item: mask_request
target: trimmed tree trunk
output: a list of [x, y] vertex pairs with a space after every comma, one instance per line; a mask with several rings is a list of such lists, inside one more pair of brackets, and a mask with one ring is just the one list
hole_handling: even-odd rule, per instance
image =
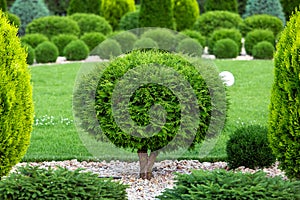
[[138, 152], [140, 168], [140, 178], [145, 179], [146, 179], [150, 180], [152, 177], [152, 169], [155, 161], [158, 154], [157, 152], [151, 152], [149, 156], [147, 152], [148, 151], [139, 150]]

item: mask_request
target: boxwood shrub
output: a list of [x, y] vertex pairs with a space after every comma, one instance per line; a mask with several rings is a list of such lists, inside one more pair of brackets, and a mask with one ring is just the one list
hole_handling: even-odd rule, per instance
[[273, 32], [269, 30], [263, 30], [257, 29], [248, 33], [245, 38], [245, 44], [244, 42], [245, 49], [247, 54], [252, 55], [253, 55], [253, 47], [258, 43], [262, 41], [267, 41], [274, 45], [275, 45], [275, 38]]
[[274, 45], [269, 42], [265, 41], [263, 41], [256, 44], [253, 49], [253, 57], [256, 59], [272, 59], [275, 51]]
[[186, 54], [192, 57], [201, 57], [203, 53], [203, 48], [200, 43], [196, 40], [191, 38], [187, 38], [182, 40], [181, 40], [178, 45], [176, 51], [181, 53]]
[[156, 42], [159, 46], [159, 48], [165, 50], [169, 51], [173, 51], [174, 49], [177, 45], [177, 41], [174, 33], [168, 29], [160, 28], [156, 28], [158, 29], [150, 29], [145, 32], [141, 35], [141, 38], [150, 38]]
[[49, 41], [46, 41], [40, 44], [35, 48], [36, 62], [39, 63], [43, 63], [56, 62], [56, 61], [58, 57], [59, 53], [58, 49], [55, 44]]
[[216, 43], [215, 43], [213, 51], [216, 58], [235, 58], [238, 56], [239, 52], [239, 47], [236, 43], [236, 42], [231, 39], [227, 38], [223, 39], [218, 40]]
[[106, 39], [106, 36], [99, 32], [88, 32], [90, 33], [85, 33], [80, 39], [85, 42], [85, 43], [89, 48], [90, 52], [91, 51], [102, 42]]
[[32, 48], [36, 48], [40, 43], [47, 41], [49, 41], [49, 40], [45, 35], [37, 33], [33, 33], [35, 34], [26, 34], [26, 35], [21, 37], [21, 41], [22, 43], [26, 43], [30, 45]]
[[104, 41], [92, 50], [90, 54], [93, 55], [97, 55], [102, 59], [110, 59], [110, 58], [118, 56], [122, 54], [121, 45], [115, 40], [111, 39], [107, 39]]
[[177, 174], [176, 181], [176, 186], [172, 189], [166, 189], [163, 194], [157, 197], [159, 200], [165, 200], [204, 199], [225, 199], [229, 200], [242, 199], [265, 199], [274, 200], [281, 199], [286, 200], [295, 199], [293, 200], [299, 199], [300, 195], [299, 191], [300, 185], [299, 181], [295, 182], [282, 180], [282, 177], [277, 176], [272, 178], [270, 177], [266, 177], [265, 173], [261, 171], [251, 174], [252, 173], [247, 173], [228, 171], [222, 169], [213, 171], [203, 170], [194, 171], [190, 174]]
[[134, 33], [127, 31], [123, 31], [125, 32], [119, 32], [118, 34], [114, 35], [111, 37], [110, 38], [117, 41], [121, 46], [121, 49], [123, 53], [126, 53], [132, 50], [134, 44], [138, 38], [137, 37]]
[[139, 11], [132, 11], [134, 12], [129, 12], [124, 15], [120, 20], [119, 24], [119, 28], [122, 30], [129, 30], [137, 28], [139, 28]]
[[200, 43], [202, 47], [205, 47], [206, 45], [206, 39], [201, 33], [194, 30], [185, 30], [181, 32], [183, 34], [191, 38], [195, 39]]
[[59, 51], [59, 56], [64, 56], [64, 48], [71, 42], [78, 39], [78, 37], [74, 35], [66, 34], [59, 34], [61, 35], [53, 36], [51, 40], [57, 47]]
[[78, 36], [80, 33], [80, 29], [77, 23], [73, 20], [68, 17], [50, 16], [46, 17], [42, 17], [34, 20], [26, 26], [26, 34], [31, 33], [38, 33], [46, 35], [50, 40], [54, 35], [64, 34], [70, 34]]
[[89, 54], [89, 49], [87, 45], [81, 40], [73, 40], [75, 41], [71, 41], [64, 49], [64, 54], [68, 61], [69, 60], [83, 60], [87, 58]]
[[146, 49], [153, 49], [157, 48], [155, 49], [159, 48], [157, 43], [153, 40], [150, 38], [141, 38], [137, 40], [134, 44], [134, 49], [141, 49], [139, 50]]

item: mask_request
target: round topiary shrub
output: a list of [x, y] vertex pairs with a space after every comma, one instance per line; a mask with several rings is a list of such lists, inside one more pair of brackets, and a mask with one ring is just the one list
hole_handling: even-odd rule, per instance
[[104, 17], [98, 16], [94, 14], [78, 13], [77, 13], [70, 16], [68, 17], [70, 18], [75, 21], [76, 21], [79, 26], [81, 34], [82, 35], [86, 34], [84, 33], [95, 32], [99, 32], [105, 35], [107, 35], [111, 33], [112, 31], [112, 27]]
[[67, 34], [74, 35], [78, 36], [80, 33], [80, 29], [77, 23], [73, 20], [68, 17], [50, 16], [46, 17], [42, 17], [34, 20], [26, 26], [26, 34], [35, 33], [39, 33], [45, 35], [50, 39], [54, 36], [62, 34]]
[[21, 47], [21, 43], [17, 35], [18, 29], [11, 25], [6, 18], [4, 13], [0, 12], [0, 52], [1, 50], [0, 57], [1, 62], [0, 67], [0, 137], [0, 145], [1, 149], [0, 164], [0, 178], [7, 175], [15, 164], [21, 161], [21, 160], [25, 154], [30, 142], [30, 135], [32, 130], [33, 120], [33, 111], [32, 88], [30, 81], [30, 75], [26, 61], [26, 54], [25, 49]]
[[181, 53], [186, 54], [192, 57], [201, 57], [203, 53], [203, 48], [199, 43], [197, 40], [190, 38], [186, 38], [179, 42], [178, 46], [177, 47], [176, 51]]
[[51, 40], [54, 44], [55, 44], [59, 51], [59, 56], [64, 56], [64, 48], [71, 42], [78, 39], [78, 37], [74, 35], [64, 34], [59, 34], [61, 35], [53, 36]]
[[20, 27], [21, 23], [21, 22], [20, 18], [16, 15], [8, 12], [7, 14], [6, 12], [6, 15], [8, 19], [8, 20], [10, 23], [11, 24], [18, 28]]
[[272, 31], [274, 35], [278, 35], [283, 29], [283, 24], [281, 20], [277, 17], [270, 15], [264, 14], [260, 14], [262, 15], [256, 15], [250, 16], [244, 19], [244, 22], [240, 28], [243, 35], [247, 35], [247, 33], [255, 29], [267, 29]]
[[150, 29], [145, 32], [141, 35], [141, 38], [150, 38], [153, 40], [158, 44], [160, 49], [169, 51], [173, 51], [177, 44], [176, 43], [177, 41], [174, 33], [168, 29], [158, 28], [156, 29]]
[[129, 12], [124, 15], [120, 20], [119, 27], [122, 30], [129, 30], [137, 28], [139, 28], [139, 11], [132, 11], [134, 12]]
[[119, 43], [115, 40], [111, 39], [106, 39], [106, 40], [102, 42], [102, 43], [92, 50], [91, 55], [97, 55], [102, 59], [110, 59], [111, 57], [115, 57], [121, 55], [122, 53], [121, 47]]
[[102, 1], [101, 8], [101, 14], [110, 24], [113, 28], [113, 30], [115, 30], [119, 29], [119, 24], [120, 20], [126, 13], [130, 12], [135, 11], [135, 4], [134, 0], [100, 0]]
[[177, 31], [181, 31], [186, 29], [190, 29], [194, 27], [193, 26], [196, 20], [200, 15], [199, 8], [197, 1], [198, 0], [175, 0], [174, 3], [174, 16], [176, 24], [176, 29]]
[[239, 51], [242, 47], [242, 44], [241, 39], [242, 41], [242, 36], [239, 30], [237, 29], [219, 29], [215, 31], [214, 31], [210, 38], [208, 40], [208, 47], [209, 53], [214, 54], [214, 47], [216, 42], [221, 39], [225, 39], [227, 38], [231, 39], [237, 43], [235, 44], [238, 44]]
[[50, 13], [48, 9], [43, 0], [25, 0], [27, 1], [21, 0], [16, 0], [13, 4], [11, 8], [10, 7], [10, 12], [16, 15], [20, 18], [21, 24], [21, 26], [19, 28], [19, 33], [20, 35], [24, 35], [25, 34], [25, 30], [28, 24], [34, 20], [35, 19], [46, 16], [50, 15]]
[[28, 65], [32, 65], [34, 63], [35, 55], [34, 50], [35, 52], [34, 48], [32, 48], [29, 44], [23, 43], [22, 44], [22, 45], [25, 49], [27, 54], [26, 61]]
[[85, 34], [80, 38], [87, 46], [88, 46], [90, 51], [91, 51], [102, 42], [106, 39], [106, 36], [101, 33], [97, 32], [90, 32]]
[[64, 48], [64, 54], [67, 60], [83, 60], [87, 58], [89, 54], [89, 49], [87, 45], [81, 40], [75, 40], [71, 42]]
[[274, 45], [269, 42], [265, 41], [264, 41], [257, 43], [254, 47], [252, 53], [253, 51], [253, 57], [256, 59], [272, 59], [275, 51]]
[[100, 15], [101, 5], [101, 0], [70, 0], [69, 5], [67, 10], [67, 14], [70, 15], [77, 13], [91, 13], [96, 15]]
[[194, 25], [194, 30], [198, 31], [199, 32], [203, 35], [207, 37], [209, 37], [213, 32], [214, 31], [220, 28], [226, 28], [230, 29], [233, 28], [238, 29], [239, 27], [243, 22], [242, 18], [238, 15], [238, 14], [227, 11], [210, 11], [200, 15], [200, 16], [197, 20]]
[[226, 150], [227, 154], [227, 162], [229, 167], [233, 169], [237, 168], [241, 166], [248, 168], [254, 169], [258, 167], [269, 167], [274, 163], [276, 159], [272, 152], [272, 151], [269, 145], [268, 138], [267, 133], [268, 135], [268, 128], [258, 125], [250, 125], [252, 126], [247, 126], [239, 128], [232, 134], [227, 142]]
[[195, 39], [200, 43], [202, 47], [206, 46], [206, 39], [203, 35], [202, 37], [202, 34], [196, 31], [192, 30], [185, 30], [182, 32], [181, 33], [191, 38]]
[[238, 4], [237, 0], [206, 0], [204, 4], [204, 8], [206, 12], [211, 11], [221, 10], [228, 11], [236, 13], [238, 13]]
[[137, 37], [134, 33], [127, 31], [123, 31], [125, 32], [121, 32], [109, 38], [116, 40], [121, 46], [121, 49], [123, 53], [126, 53], [132, 50], [134, 44], [138, 38]]
[[153, 40], [150, 38], [140, 38], [142, 39], [138, 39], [134, 44], [134, 49], [138, 49], [142, 50], [145, 49], [143, 50], [148, 49], [156, 49], [154, 48], [158, 49], [159, 48], [157, 43]]
[[296, 179], [300, 180], [300, 171], [299, 173], [300, 165], [299, 161], [300, 153], [299, 115], [299, 97], [300, 93], [299, 74], [300, 62], [299, 64], [300, 38], [300, 13], [298, 10], [290, 19], [281, 35], [276, 47], [277, 50], [274, 56], [274, 62], [275, 66], [274, 71], [274, 81], [271, 93], [271, 100], [269, 108], [269, 136], [271, 147], [279, 162], [279, 166], [290, 179]]
[[219, 40], [215, 43], [213, 51], [216, 58], [235, 58], [238, 56], [239, 52], [239, 47], [236, 43], [236, 42], [231, 39], [227, 38], [225, 39], [221, 39]]
[[36, 62], [39, 63], [43, 63], [56, 62], [57, 59], [59, 54], [58, 48], [52, 42], [48, 41], [47, 41], [40, 44], [35, 48]]
[[273, 32], [269, 30], [261, 30], [257, 29], [259, 30], [254, 30], [248, 33], [245, 38], [245, 49], [248, 55], [253, 55], [253, 47], [258, 43], [263, 41], [267, 41], [274, 45], [275, 45], [275, 38]]
[[24, 43], [28, 44], [29, 45], [33, 48], [35, 48], [41, 43], [47, 41], [49, 41], [47, 37], [45, 35], [37, 33], [33, 34], [26, 34], [26, 35], [21, 37], [21, 42]]

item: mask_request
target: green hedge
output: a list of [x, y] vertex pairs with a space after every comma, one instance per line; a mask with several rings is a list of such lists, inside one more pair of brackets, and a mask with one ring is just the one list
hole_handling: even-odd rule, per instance
[[67, 60], [71, 60], [74, 61], [79, 60], [83, 60], [87, 58], [89, 54], [89, 47], [81, 40], [73, 40], [75, 41], [71, 41], [64, 49], [64, 54]]
[[226, 39], [221, 39], [219, 40], [215, 43], [213, 51], [216, 58], [236, 58], [239, 54], [239, 47], [235, 41], [229, 38], [224, 38]]
[[30, 45], [31, 47], [35, 48], [41, 43], [45, 41], [49, 41], [49, 40], [45, 35], [37, 33], [33, 33], [35, 34], [26, 34], [26, 35], [21, 37], [21, 41], [22, 43], [26, 43]]

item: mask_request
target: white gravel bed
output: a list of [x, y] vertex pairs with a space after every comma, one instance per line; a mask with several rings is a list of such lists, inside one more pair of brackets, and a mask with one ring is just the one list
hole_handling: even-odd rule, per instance
[[[33, 162], [29, 163], [20, 163], [15, 166], [12, 171], [16, 170], [16, 167], [25, 166], [28, 164], [32, 166], [40, 166], [45, 168], [58, 166], [66, 168], [70, 170], [74, 170], [78, 168], [83, 168], [87, 171], [99, 174], [100, 177], [113, 177], [122, 183], [131, 186], [127, 189], [128, 199], [131, 200], [152, 200], [167, 188], [174, 188], [174, 172], [183, 173], [191, 173], [191, 170], [196, 169], [212, 170], [217, 169], [228, 169], [226, 162], [217, 162], [213, 163], [205, 162], [202, 163], [198, 161], [192, 160], [173, 161], [169, 160], [158, 162], [155, 163], [153, 171], [154, 178], [150, 180], [145, 180], [139, 179], [139, 167], [138, 162], [126, 162], [114, 161], [108, 162], [104, 161], [100, 162], [79, 162], [76, 160], [71, 160], [67, 161], [61, 161], [43, 162], [37, 163]], [[269, 168], [260, 169], [254, 170], [243, 167], [238, 168], [236, 171], [248, 172], [253, 173], [259, 170], [265, 171], [270, 177], [281, 176], [285, 179], [287, 179], [282, 171], [278, 169], [278, 161], [274, 165]]]

